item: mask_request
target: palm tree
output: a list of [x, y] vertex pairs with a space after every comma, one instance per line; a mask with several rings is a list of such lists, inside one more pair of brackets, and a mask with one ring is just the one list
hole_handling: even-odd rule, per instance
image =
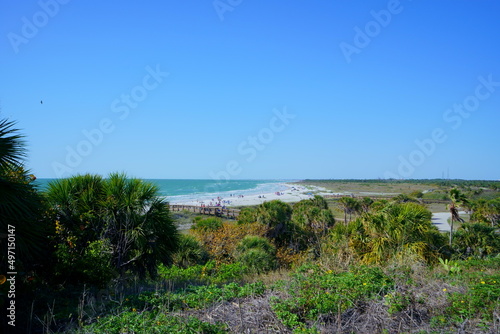
[[314, 197], [308, 200], [305, 200], [311, 202], [311, 204], [319, 208], [320, 209], [328, 209], [328, 203], [322, 196], [316, 195]]
[[420, 200], [414, 197], [404, 194], [400, 194], [392, 198], [392, 201], [399, 203], [404, 203], [409, 202], [420, 203]]
[[350, 229], [353, 231], [350, 237], [350, 243], [361, 257], [362, 261], [366, 263], [381, 263], [395, 256], [403, 257], [408, 256], [416, 256], [420, 259], [430, 261], [436, 258], [437, 250], [440, 244], [443, 243], [442, 237], [439, 232], [431, 223], [431, 213], [424, 207], [415, 203], [410, 202], [406, 203], [391, 203], [375, 214], [368, 214], [352, 222], [357, 227]]
[[498, 238], [498, 234], [495, 227], [489, 226], [485, 224], [479, 223], [474, 224], [470, 223], [463, 223], [455, 234], [453, 241], [453, 245], [458, 252], [464, 257], [472, 255], [482, 257], [485, 255], [496, 254], [500, 251], [500, 238]]
[[91, 175], [77, 176], [50, 184], [47, 193], [47, 198], [53, 212], [52, 217], [53, 222], [58, 225], [59, 242], [71, 242], [71, 250], [76, 257], [84, 253], [89, 242], [100, 240], [106, 241], [110, 244], [112, 255], [112, 263], [122, 276], [128, 269], [142, 277], [147, 273], [155, 277], [157, 263], [170, 264], [172, 255], [178, 247], [178, 232], [171, 218], [168, 205], [158, 197], [158, 190], [155, 185], [136, 179], [129, 179], [123, 174], [114, 173], [105, 180], [99, 176]]
[[451, 202], [448, 206], [451, 216], [449, 243], [450, 247], [452, 244], [453, 231], [453, 227], [455, 221], [463, 222], [464, 221], [459, 215], [459, 208], [468, 204], [468, 201], [465, 195], [456, 188], [454, 188], [449, 191], [449, 195]]
[[[319, 196], [315, 196], [315, 198], [301, 201], [293, 205], [293, 212], [291, 218], [291, 224], [294, 231], [293, 236], [293, 240], [309, 248], [319, 246], [320, 239], [327, 233], [328, 229], [334, 225], [335, 221], [334, 217], [325, 200]], [[299, 248], [297, 244], [295, 248]]]
[[156, 276], [156, 267], [158, 263], [170, 264], [172, 254], [177, 250], [178, 242], [178, 232], [171, 218], [168, 205], [158, 197], [158, 189], [155, 185], [136, 179], [129, 179], [123, 174], [114, 173], [106, 180], [104, 188], [105, 198], [104, 218], [106, 219], [106, 235], [114, 246], [114, 264], [123, 274], [128, 267], [143, 277], [147, 272], [152, 276]]
[[235, 250], [235, 258], [246, 266], [247, 266], [250, 271], [259, 274], [275, 268], [276, 262], [276, 249], [267, 238], [257, 236], [247, 235], [239, 243]]
[[347, 223], [347, 214], [349, 214], [349, 221], [351, 221], [351, 219], [352, 213], [359, 212], [359, 211], [361, 207], [359, 201], [352, 197], [343, 197], [338, 200], [338, 202], [340, 205], [344, 212], [344, 221], [346, 225]]
[[102, 234], [105, 230], [105, 221], [101, 218], [102, 210], [102, 205], [104, 198], [104, 180], [99, 175], [79, 175], [66, 179], [56, 180], [49, 184], [46, 198], [52, 209], [52, 217], [56, 222], [57, 235], [60, 241], [71, 239], [73, 253], [82, 255], [89, 242], [101, 239]]
[[255, 217], [257, 222], [264, 224], [268, 228], [267, 237], [275, 240], [279, 244], [284, 243], [287, 238], [289, 230], [289, 224], [292, 213], [292, 208], [290, 205], [279, 200], [274, 200], [262, 203], [256, 208]]
[[7, 230], [15, 231], [16, 245], [16, 261], [28, 267], [32, 264], [34, 259], [41, 256], [44, 245], [44, 231], [40, 219], [42, 210], [41, 199], [37, 192], [33, 182], [35, 178], [26, 171], [23, 165], [23, 160], [26, 156], [25, 144], [22, 139], [23, 137], [15, 127], [15, 123], [5, 119], [0, 121], [0, 225], [1, 229], [0, 236], [0, 242], [2, 250], [1, 261], [3, 267], [7, 262], [3, 260], [7, 254]]
[[0, 165], [3, 168], [10, 165], [22, 165], [21, 161], [26, 157], [26, 152], [24, 147], [24, 143], [22, 140], [23, 136], [19, 134], [19, 130], [14, 128], [15, 123], [4, 119], [0, 121]]
[[496, 228], [480, 223], [464, 223], [456, 232], [453, 240], [455, 249], [464, 256], [468, 256], [473, 255], [481, 257], [485, 255], [495, 254], [500, 251], [500, 239], [497, 234]]
[[187, 268], [194, 265], [201, 263], [206, 256], [208, 256], [196, 238], [192, 235], [180, 234], [179, 237], [179, 242], [177, 251], [173, 255], [173, 260], [176, 265], [183, 268]]
[[499, 224], [500, 220], [500, 198], [496, 198], [496, 199], [489, 200], [487, 203], [487, 209], [485, 215], [490, 222], [492, 227]]
[[369, 212], [370, 209], [372, 204], [374, 203], [374, 200], [369, 197], [363, 197], [360, 202], [362, 212], [366, 213]]
[[472, 203], [472, 210], [471, 221], [482, 222], [489, 223], [493, 227], [500, 222], [500, 198], [496, 198], [491, 200], [479, 199]]

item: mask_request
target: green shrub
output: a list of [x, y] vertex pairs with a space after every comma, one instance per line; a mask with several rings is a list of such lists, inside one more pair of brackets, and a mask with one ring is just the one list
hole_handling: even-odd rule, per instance
[[274, 299], [271, 304], [274, 311], [283, 324], [293, 329], [308, 321], [314, 321], [321, 315], [333, 315], [356, 306], [361, 301], [383, 295], [393, 287], [393, 281], [382, 272], [379, 268], [363, 266], [352, 268], [351, 271], [337, 274], [327, 271], [316, 265], [304, 265], [294, 274], [289, 290], [290, 298], [282, 300]]
[[369, 213], [348, 223], [347, 228], [337, 223], [331, 230], [332, 241], [339, 240], [348, 240], [347, 245], [358, 257], [363, 264], [383, 264], [392, 259], [403, 259], [411, 257], [430, 263], [435, 262], [446, 241], [443, 236], [431, 222], [431, 212], [419, 204], [408, 202], [406, 203], [391, 203], [373, 213]]
[[75, 333], [113, 334], [132, 333], [142, 333], [146, 334], [153, 333], [159, 333], [196, 334], [198, 333], [211, 334], [227, 333], [227, 327], [222, 323], [211, 324], [200, 320], [194, 317], [181, 317], [169, 315], [161, 312], [153, 312], [147, 311], [141, 312], [136, 310], [134, 311], [127, 311], [115, 316], [111, 316], [100, 318], [94, 323], [84, 327]]
[[293, 248], [302, 250], [313, 249], [317, 253], [319, 248], [319, 244], [323, 236], [327, 233], [328, 229], [335, 224], [335, 219], [325, 200], [320, 196], [316, 195], [314, 198], [300, 201], [293, 206], [293, 211], [289, 228], [290, 232], [290, 244], [294, 244]]
[[410, 192], [409, 196], [411, 197], [418, 198], [423, 198], [424, 195], [422, 191], [415, 190], [415, 191]]
[[275, 268], [276, 264], [276, 260], [275, 257], [268, 253], [267, 253], [261, 249], [255, 248], [247, 250], [238, 257], [238, 261], [242, 263], [248, 268], [250, 272], [259, 274], [267, 272]]
[[255, 236], [246, 236], [238, 245], [236, 248], [236, 259], [244, 265], [250, 272], [257, 273], [263, 273], [275, 268], [276, 264], [276, 249], [266, 238]]
[[468, 284], [468, 291], [465, 293], [453, 293], [449, 294], [448, 298], [451, 304], [447, 309], [447, 314], [461, 318], [473, 318], [478, 316], [484, 320], [489, 321], [493, 320], [494, 312], [498, 311], [500, 299], [500, 274], [495, 274], [493, 275], [482, 275], [480, 279], [475, 279]]
[[500, 255], [493, 257], [478, 258], [476, 257], [470, 257], [465, 260], [457, 261], [460, 265], [465, 270], [483, 271], [487, 269], [498, 270], [500, 267]]
[[227, 282], [230, 281], [241, 280], [248, 271], [248, 269], [246, 265], [240, 262], [235, 262], [233, 263], [225, 264], [221, 264], [217, 267], [216, 271], [213, 275], [212, 282], [217, 283]]
[[76, 256], [71, 244], [63, 243], [57, 245], [55, 254], [56, 258], [55, 271], [55, 278], [56, 280], [86, 283], [100, 287], [104, 287], [112, 278], [116, 276], [116, 272], [111, 263], [112, 257], [112, 252], [111, 247], [106, 240], [97, 240], [89, 243], [82, 256]]
[[269, 240], [263, 237], [249, 235], [244, 237], [238, 245], [236, 249], [237, 253], [243, 253], [251, 249], [260, 249], [269, 254], [275, 254], [276, 250], [274, 246], [269, 242]]
[[477, 256], [481, 257], [487, 255], [496, 254], [500, 253], [500, 239], [497, 232], [497, 228], [480, 223], [470, 224], [472, 223], [463, 223], [454, 235], [453, 243], [453, 247], [461, 256]]
[[250, 283], [242, 285], [232, 282], [221, 286], [214, 284], [195, 286], [190, 286], [184, 289], [172, 292], [147, 292], [143, 293], [138, 296], [131, 296], [125, 306], [128, 309], [153, 310], [159, 310], [165, 312], [177, 311], [187, 309], [202, 309], [216, 302], [232, 300], [233, 299], [261, 295], [265, 292], [265, 287], [262, 282]]
[[399, 312], [403, 310], [409, 305], [411, 301], [410, 297], [400, 292], [398, 292], [394, 291], [394, 292], [389, 293], [384, 296], [384, 303], [388, 308], [387, 310], [389, 314], [393, 314]]
[[206, 266], [211, 265], [215, 266], [215, 263], [209, 262], [205, 265], [196, 265], [185, 268], [180, 267], [176, 265], [168, 266], [160, 265], [158, 270], [160, 278], [165, 280], [172, 281], [179, 283], [187, 283], [195, 281], [205, 281], [204, 272]]
[[247, 235], [262, 236], [266, 233], [266, 227], [259, 223], [237, 224], [233, 222], [224, 222], [221, 227], [214, 231], [205, 231], [198, 229], [192, 229], [189, 233], [195, 236], [198, 241], [203, 245], [203, 248], [207, 250], [209, 257], [219, 263], [232, 263], [236, 259], [234, 258], [237, 244]]
[[220, 229], [223, 225], [223, 220], [217, 217], [210, 217], [208, 218], [204, 218], [200, 219], [200, 218], [194, 220], [194, 223], [191, 228], [195, 230], [206, 231], [216, 231]]
[[255, 208], [251, 207], [243, 207], [240, 211], [239, 215], [238, 216], [238, 224], [248, 224], [255, 223], [257, 220], [257, 211]]
[[195, 265], [185, 268], [180, 267], [175, 265], [168, 267], [160, 265], [159, 270], [159, 275], [162, 279], [172, 281], [176, 283], [194, 283], [198, 282], [203, 283], [221, 283], [238, 280], [242, 279], [244, 275], [249, 271], [246, 266], [239, 262], [227, 264], [222, 263], [217, 265], [215, 261], [212, 260], [203, 265]]
[[478, 200], [473, 203], [473, 212], [470, 219], [475, 222], [482, 222], [488, 225], [493, 226], [498, 226], [500, 223], [500, 198], [499, 197], [490, 200], [482, 199]]
[[207, 260], [208, 256], [207, 252], [203, 248], [194, 236], [181, 234], [179, 240], [179, 245], [177, 251], [173, 254], [172, 258], [174, 264], [184, 268], [197, 264], [201, 264]]
[[278, 245], [284, 244], [291, 239], [288, 233], [289, 228], [288, 227], [292, 213], [292, 208], [290, 205], [279, 200], [272, 200], [272, 201], [261, 203], [255, 210], [255, 218], [257, 222], [263, 224], [267, 229], [266, 236], [272, 240]]
[[453, 274], [458, 273], [461, 271], [461, 267], [459, 266], [457, 261], [452, 261], [448, 259], [445, 259], [439, 258], [439, 262], [441, 263], [443, 269], [449, 274]]
[[[158, 188], [154, 184], [137, 179], [129, 178], [124, 174], [112, 173], [105, 179], [97, 175], [79, 175], [66, 179], [60, 179], [50, 183], [45, 194], [46, 203], [48, 207], [46, 219], [55, 232], [50, 241], [56, 244], [56, 255], [62, 264], [71, 271], [60, 273], [77, 279], [66, 283], [88, 283], [81, 277], [75, 276], [70, 267], [76, 266], [76, 271], [80, 270], [81, 257], [99, 257], [89, 246], [98, 240], [109, 246], [104, 253], [111, 252], [111, 264], [121, 278], [126, 274], [132, 274], [141, 278], [148, 276], [154, 278], [159, 263], [169, 264], [178, 244], [178, 231], [170, 215], [169, 207], [159, 196]], [[94, 265], [90, 260], [90, 266]]]

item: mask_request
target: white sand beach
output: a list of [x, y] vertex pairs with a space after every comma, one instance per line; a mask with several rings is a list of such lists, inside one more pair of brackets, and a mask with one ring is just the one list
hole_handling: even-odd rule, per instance
[[[295, 184], [280, 184], [281, 188], [286, 190], [277, 191], [273, 193], [268, 193], [245, 195], [238, 194], [237, 192], [224, 197], [215, 197], [210, 199], [204, 198], [205, 199], [173, 201], [169, 204], [176, 205], [205, 206], [215, 206], [220, 203], [220, 206], [232, 207], [247, 206], [253, 206], [261, 204], [267, 201], [278, 200], [289, 203], [299, 202], [299, 201], [312, 198], [316, 194], [321, 196], [328, 195], [350, 195], [343, 193], [335, 193], [328, 191], [322, 187], [308, 186], [307, 187]], [[432, 214], [432, 223], [442, 232], [450, 232], [450, 227], [448, 221], [450, 218], [450, 212], [438, 212]], [[461, 212], [463, 215], [465, 212]]]
[[241, 195], [236, 192], [230, 196], [209, 199], [171, 202], [170, 204], [176, 204], [200, 206], [201, 205], [214, 206], [218, 203], [227, 207], [248, 206], [258, 205], [265, 202], [278, 199], [284, 202], [297, 202], [304, 199], [308, 199], [314, 197], [313, 193], [321, 192], [323, 189], [317, 187], [311, 188], [310, 185], [307, 189], [306, 187], [294, 184], [281, 184], [286, 187], [286, 189], [272, 193], [268, 193], [247, 195]]

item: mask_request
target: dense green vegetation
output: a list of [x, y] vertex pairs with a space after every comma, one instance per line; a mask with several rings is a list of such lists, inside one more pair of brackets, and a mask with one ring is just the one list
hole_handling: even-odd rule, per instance
[[125, 273], [130, 272], [145, 278], [146, 274], [155, 277], [158, 263], [171, 264], [171, 256], [177, 248], [178, 234], [165, 203], [158, 196], [158, 189], [151, 184], [135, 179], [128, 179], [124, 174], [111, 174], [106, 180], [99, 176], [89, 175], [77, 176], [67, 179], [63, 179], [50, 184], [45, 196], [47, 207], [46, 220], [56, 227], [51, 239], [56, 249], [53, 261], [56, 267], [54, 278], [58, 281], [75, 283], [86, 282], [105, 285], [109, 280], [117, 275], [123, 277]]
[[448, 179], [404, 180], [356, 180], [305, 180], [300, 182], [305, 185], [311, 185], [323, 187], [330, 191], [351, 194], [362, 197], [364, 193], [370, 193], [374, 196], [392, 196], [395, 194], [403, 194], [422, 199], [426, 201], [450, 201], [449, 190], [455, 188], [459, 190], [472, 200], [477, 200], [481, 199], [490, 200], [500, 197], [500, 181], [470, 180]]
[[346, 179], [310, 180], [306, 179], [306, 180], [301, 181], [306, 184], [315, 184], [319, 183], [326, 184], [353, 183], [376, 184], [409, 184], [454, 188], [456, 187], [461, 188], [467, 188], [474, 187], [491, 189], [496, 190], [500, 189], [500, 180], [473, 180], [451, 179], [406, 179], [402, 180], [390, 179]]
[[44, 248], [44, 230], [41, 223], [42, 199], [40, 195], [32, 184], [34, 177], [24, 167], [22, 161], [26, 154], [22, 135], [14, 127], [15, 123], [5, 120], [0, 120], [0, 225], [1, 229], [0, 233], [1, 239], [0, 269], [2, 273], [7, 272], [7, 232], [9, 226], [15, 226], [15, 233], [17, 237], [16, 248], [17, 253], [16, 260], [19, 268], [30, 269], [33, 263], [40, 260], [40, 255]]
[[[37, 190], [22, 163], [24, 152], [21, 137], [10, 122], [0, 122], [0, 200], [2, 273], [7, 272], [7, 238], [3, 235], [10, 225], [15, 226], [17, 247], [16, 330], [22, 333], [335, 333], [498, 333], [500, 329], [500, 212], [499, 197], [482, 195], [496, 193], [498, 182], [443, 180], [448, 182], [404, 180], [405, 192], [389, 198], [345, 197], [327, 200], [319, 196], [290, 205], [278, 200], [243, 209], [237, 221], [225, 221], [216, 217], [194, 216], [191, 228], [180, 233], [166, 203], [159, 199], [157, 190], [152, 184], [114, 173], [105, 178], [97, 175], [80, 175], [54, 182], [44, 193]], [[425, 199], [432, 199], [423, 190], [433, 185], [441, 200], [446, 200], [456, 228], [451, 234], [440, 233], [433, 224]], [[357, 180], [352, 182], [400, 187], [403, 181]], [[5, 298], [9, 288], [4, 276], [0, 276], [0, 293]], [[3, 323], [3, 332], [13, 332], [13, 328]], [[468, 212], [466, 222], [461, 215], [462, 209]], [[2, 299], [4, 309], [7, 298]]]

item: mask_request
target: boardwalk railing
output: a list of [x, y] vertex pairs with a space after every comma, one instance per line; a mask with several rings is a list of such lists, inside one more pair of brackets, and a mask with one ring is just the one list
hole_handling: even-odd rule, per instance
[[226, 208], [214, 206], [204, 206], [206, 207], [187, 205], [170, 205], [170, 210], [174, 212], [177, 211], [185, 211], [202, 214], [207, 215], [211, 215], [219, 217], [223, 217], [237, 219], [239, 214], [240, 210], [231, 208]]

